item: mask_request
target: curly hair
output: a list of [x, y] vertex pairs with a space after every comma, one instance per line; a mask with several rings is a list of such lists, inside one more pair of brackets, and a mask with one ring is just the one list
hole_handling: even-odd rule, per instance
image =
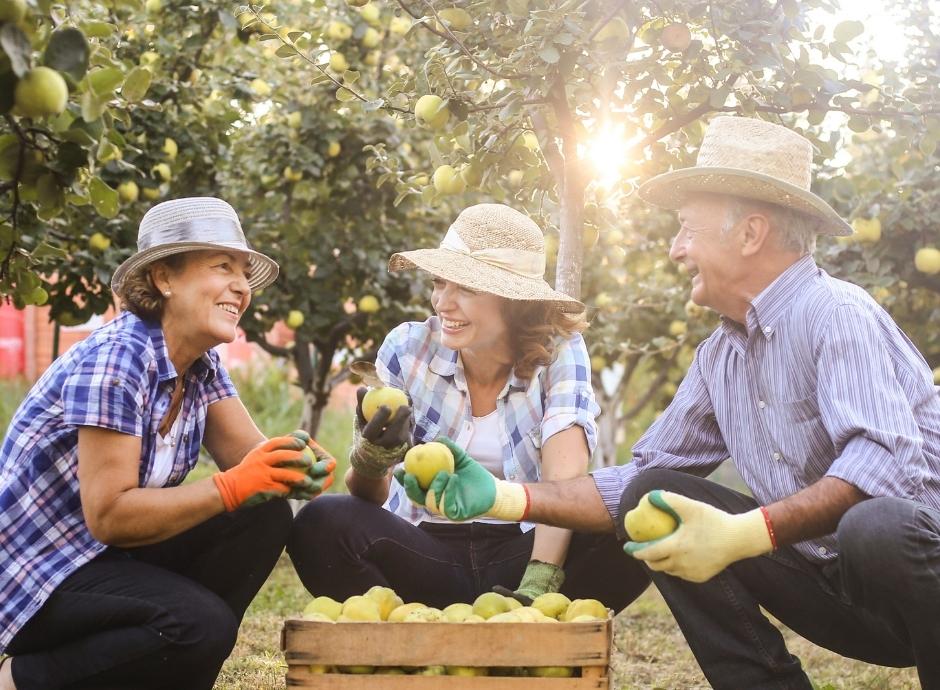
[[502, 304], [502, 315], [509, 329], [515, 373], [522, 379], [530, 379], [538, 366], [546, 366], [551, 362], [560, 343], [575, 333], [583, 331], [588, 326], [583, 314], [567, 314], [553, 304], [540, 301], [526, 301], [503, 299]]
[[144, 319], [153, 320], [161, 320], [166, 299], [154, 283], [150, 269], [157, 264], [162, 264], [174, 272], [178, 272], [184, 265], [188, 257], [188, 253], [178, 253], [163, 258], [146, 265], [128, 275], [122, 283], [118, 296], [121, 301], [121, 309], [131, 312]]

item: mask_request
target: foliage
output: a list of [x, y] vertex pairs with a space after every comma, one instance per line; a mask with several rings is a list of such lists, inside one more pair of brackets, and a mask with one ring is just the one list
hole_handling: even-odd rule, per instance
[[28, 391], [29, 387], [25, 380], [18, 379], [9, 379], [5, 380], [0, 380], [0, 430], [2, 430], [2, 436], [0, 436], [0, 444], [1, 446], [7, 429], [14, 413]]

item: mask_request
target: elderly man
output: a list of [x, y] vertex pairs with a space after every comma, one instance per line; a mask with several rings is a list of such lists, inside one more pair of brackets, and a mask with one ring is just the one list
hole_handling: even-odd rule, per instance
[[[521, 485], [494, 479], [456, 446], [457, 468], [452, 475], [439, 474], [425, 495], [411, 476], [398, 474], [413, 498], [458, 521], [479, 514], [547, 523], [578, 530], [617, 530], [624, 537], [623, 516], [645, 496], [678, 518], [677, 530], [653, 542], [628, 542], [624, 550], [636, 559], [635, 578], [622, 585], [638, 593], [650, 579], [661, 591], [709, 682], [719, 688], [811, 688], [810, 681], [761, 606], [807, 639], [840, 654], [883, 666], [917, 666], [923, 688], [940, 688], [940, 399], [927, 363], [885, 311], [859, 287], [826, 275], [811, 258], [817, 234], [847, 235], [852, 229], [821, 199], [810, 192], [812, 147], [806, 139], [783, 127], [749, 118], [717, 117], [708, 128], [696, 166], [656, 177], [641, 188], [640, 195], [653, 204], [678, 210], [680, 226], [669, 257], [689, 269], [692, 300], [721, 314], [721, 325], [702, 344], [672, 403], [633, 448], [633, 462], [574, 480]], [[730, 456], [753, 495], [745, 495], [702, 478]]]

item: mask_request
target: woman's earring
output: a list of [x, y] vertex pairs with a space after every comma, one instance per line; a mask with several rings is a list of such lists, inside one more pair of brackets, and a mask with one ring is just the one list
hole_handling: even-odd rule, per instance
[[163, 293], [166, 298], [169, 298], [171, 295], [171, 291], [168, 290]]

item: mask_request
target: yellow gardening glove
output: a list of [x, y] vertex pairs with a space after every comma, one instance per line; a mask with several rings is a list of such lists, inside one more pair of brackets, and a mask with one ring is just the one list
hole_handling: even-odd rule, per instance
[[768, 521], [762, 507], [742, 514], [731, 514], [707, 504], [670, 492], [655, 490], [648, 494], [650, 503], [674, 516], [680, 525], [667, 537], [647, 542], [627, 542], [623, 550], [643, 562], [652, 570], [665, 573], [693, 582], [705, 582], [736, 561], [771, 552], [774, 547]]

